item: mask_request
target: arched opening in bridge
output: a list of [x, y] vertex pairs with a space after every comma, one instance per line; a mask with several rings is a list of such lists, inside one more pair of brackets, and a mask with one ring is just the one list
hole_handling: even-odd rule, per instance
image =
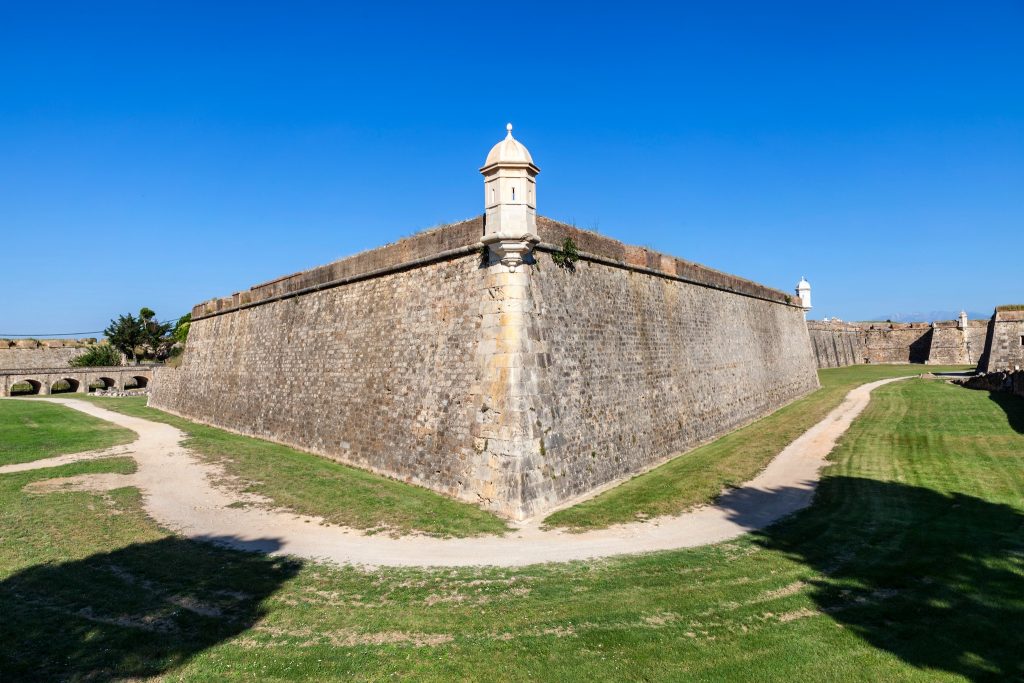
[[109, 389], [116, 386], [116, 382], [114, 379], [107, 377], [101, 377], [89, 383], [89, 390], [90, 392], [101, 389]]
[[146, 388], [148, 384], [148, 378], [143, 376], [135, 376], [130, 379], [134, 384], [134, 388]]
[[43, 383], [33, 379], [23, 379], [11, 386], [10, 392], [11, 396], [30, 395], [34, 395], [39, 394]]
[[71, 378], [64, 378], [54, 382], [51, 386], [50, 394], [67, 393], [73, 393], [78, 391], [80, 384], [78, 380]]

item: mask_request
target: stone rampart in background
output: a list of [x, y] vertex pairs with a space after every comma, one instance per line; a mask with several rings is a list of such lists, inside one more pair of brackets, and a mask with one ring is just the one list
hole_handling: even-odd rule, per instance
[[934, 323], [840, 322], [808, 321], [807, 325], [818, 368], [829, 368], [868, 363], [920, 363], [954, 365], [977, 364], [983, 356], [989, 321], [972, 320], [962, 329], [958, 321], [939, 321]]
[[[803, 310], [785, 293], [705, 267], [538, 217], [541, 245], [533, 261], [512, 272], [481, 254], [482, 218], [425, 232], [394, 244], [197, 306], [181, 368], [161, 368], [153, 384], [150, 405], [200, 421], [288, 444], [428, 487], [515, 518], [532, 516], [762, 416], [818, 387]], [[569, 236], [583, 256], [572, 268], [558, 268], [550, 255]]]
[[45, 340], [26, 339], [14, 340], [0, 339], [0, 370], [36, 368], [49, 368], [68, 367], [71, 359], [83, 353], [90, 343], [94, 343], [96, 339], [86, 340], [55, 339]]
[[862, 328], [853, 324], [838, 322], [808, 321], [807, 323], [810, 339], [816, 362], [818, 368], [833, 368], [865, 363], [868, 362], [867, 350], [865, 346], [865, 338]]
[[928, 323], [857, 323], [863, 330], [866, 355], [870, 363], [925, 363], [928, 359], [931, 342], [932, 326]]
[[868, 363], [892, 364], [897, 363], [924, 363], [928, 360], [932, 337], [932, 326], [928, 323], [828, 322], [808, 320], [807, 324], [816, 362], [818, 368], [829, 368]]
[[987, 331], [989, 323], [983, 320], [969, 320], [966, 327], [961, 327], [960, 321], [938, 321], [933, 324], [931, 341], [927, 363], [942, 365], [977, 364], [984, 351]]

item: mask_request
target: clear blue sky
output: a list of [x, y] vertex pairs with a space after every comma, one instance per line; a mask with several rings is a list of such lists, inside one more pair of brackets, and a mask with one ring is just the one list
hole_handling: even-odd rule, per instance
[[358, 3], [4, 3], [0, 8], [0, 250], [3, 254], [0, 334], [99, 331], [114, 314], [148, 305], [164, 318], [184, 313], [195, 303], [483, 211], [479, 166], [510, 120], [540, 167], [539, 212], [788, 290], [805, 274], [814, 286], [815, 314], [857, 319], [914, 311], [991, 309], [995, 304], [1024, 301], [1024, 2], [820, 2], [803, 3]]

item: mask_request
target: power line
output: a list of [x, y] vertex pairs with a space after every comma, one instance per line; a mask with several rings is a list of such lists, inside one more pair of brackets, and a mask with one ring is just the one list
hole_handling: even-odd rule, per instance
[[[0, 333], [0, 338], [36, 338], [59, 337], [97, 335], [101, 335], [105, 332], [101, 329], [100, 331], [78, 332], [52, 333], [33, 333], [35, 334], [21, 333], [16, 334], [10, 333]], [[166, 321], [156, 321], [159, 323], [164, 323], [169, 322], [175, 324], [184, 316], [179, 316]]]
[[25, 334], [20, 334], [0, 333], [0, 337], [5, 338], [27, 337], [31, 338], [50, 337], [72, 336], [85, 335], [91, 335], [102, 334], [102, 331], [93, 331], [91, 332], [81, 332], [59, 333], [47, 333]]

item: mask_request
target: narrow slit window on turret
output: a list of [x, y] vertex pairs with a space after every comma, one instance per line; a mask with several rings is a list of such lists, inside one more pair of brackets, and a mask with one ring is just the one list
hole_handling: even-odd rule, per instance
[[515, 201], [516, 197], [516, 191], [514, 185], [511, 189], [512, 196], [512, 200]]

